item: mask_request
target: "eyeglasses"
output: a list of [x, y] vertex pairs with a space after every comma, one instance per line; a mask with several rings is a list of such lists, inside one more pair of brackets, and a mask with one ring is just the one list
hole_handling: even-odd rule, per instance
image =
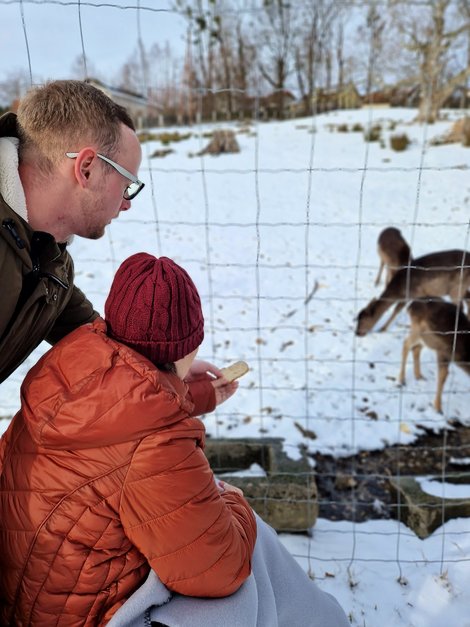
[[[123, 167], [107, 157], [99, 153], [96, 153], [99, 158], [106, 162], [124, 177], [131, 181], [131, 182], [124, 191], [123, 198], [127, 200], [133, 200], [140, 192], [144, 188], [145, 184]], [[73, 159], [77, 157], [79, 153], [75, 152], [66, 152], [66, 156]]]

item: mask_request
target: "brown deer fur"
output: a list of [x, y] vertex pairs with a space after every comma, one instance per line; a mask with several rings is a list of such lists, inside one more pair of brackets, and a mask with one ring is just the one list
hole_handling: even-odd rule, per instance
[[379, 284], [384, 266], [386, 269], [385, 285], [387, 285], [399, 269], [407, 266], [411, 260], [411, 250], [408, 244], [402, 235], [399, 229], [392, 227], [388, 227], [381, 232], [378, 238], [377, 245], [377, 249], [380, 260], [379, 270], [375, 282], [376, 287]]
[[390, 317], [380, 330], [385, 331], [390, 324], [409, 300], [418, 298], [449, 295], [453, 302], [457, 303], [469, 298], [467, 291], [470, 286], [470, 253], [462, 250], [447, 250], [433, 253], [414, 259], [410, 266], [398, 270], [378, 299], [372, 299], [368, 305], [359, 312], [357, 323], [356, 334], [360, 336], [366, 335], [380, 318], [394, 304], [395, 308]]
[[414, 373], [416, 379], [421, 379], [420, 355], [423, 344], [436, 351], [438, 369], [436, 394], [434, 402], [434, 407], [438, 412], [442, 412], [442, 391], [448, 374], [449, 362], [454, 362], [470, 375], [470, 322], [459, 306], [438, 299], [428, 301], [420, 300], [412, 302], [408, 309], [411, 322], [410, 333], [403, 343], [401, 369], [399, 376], [400, 385], [405, 383], [405, 375], [406, 363], [410, 349], [413, 353]]

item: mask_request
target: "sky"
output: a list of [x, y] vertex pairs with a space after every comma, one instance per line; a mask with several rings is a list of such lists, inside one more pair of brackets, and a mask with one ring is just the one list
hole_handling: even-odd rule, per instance
[[145, 47], [158, 41], [162, 45], [169, 40], [175, 52], [184, 50], [185, 21], [170, 8], [170, 0], [147, 0], [140, 3], [140, 11], [136, 9], [139, 1], [117, 0], [110, 2], [101, 2], [97, 0], [55, 2], [51, 0], [41, 2], [30, 0], [0, 0], [0, 81], [4, 80], [12, 70], [25, 70], [29, 76], [30, 63], [34, 83], [53, 78], [69, 78], [71, 69], [78, 56], [82, 54], [82, 38], [87, 57], [95, 68], [105, 76], [113, 77], [137, 47], [139, 32]]
[[[185, 52], [187, 36], [187, 21], [173, 8], [177, 0], [0, 0], [0, 83], [21, 72], [26, 80], [25, 89], [30, 83], [37, 84], [49, 79], [72, 78], [85, 78], [83, 71], [77, 74], [77, 61], [83, 58], [83, 48], [86, 54], [88, 69], [87, 75], [99, 78], [104, 82], [113, 86], [118, 86], [120, 71], [124, 63], [139, 50], [139, 37], [147, 51], [156, 42], [163, 49], [169, 42], [171, 49], [171, 55], [177, 66], [176, 77], [180, 71]], [[248, 0], [226, 1], [227, 16], [235, 9], [256, 22], [259, 3]], [[363, 18], [353, 10], [346, 23], [346, 51], [349, 44], [356, 51], [361, 44], [357, 39], [356, 28]], [[288, 79], [288, 87], [297, 93], [298, 89], [294, 71]], [[361, 83], [359, 75], [355, 79]]]

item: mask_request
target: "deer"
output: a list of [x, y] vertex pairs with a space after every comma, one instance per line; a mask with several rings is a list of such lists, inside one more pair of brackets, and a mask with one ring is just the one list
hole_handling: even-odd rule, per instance
[[465, 299], [469, 302], [470, 298], [468, 291], [470, 284], [470, 253], [463, 250], [446, 250], [425, 255], [413, 260], [412, 264], [397, 271], [378, 299], [372, 299], [367, 306], [360, 311], [357, 318], [356, 335], [363, 336], [367, 334], [387, 310], [395, 304], [394, 310], [389, 318], [379, 330], [385, 331], [409, 300], [426, 297], [440, 297], [448, 295], [453, 303], [459, 303]]
[[423, 345], [425, 345], [436, 352], [438, 369], [436, 395], [434, 401], [434, 406], [437, 412], [442, 413], [442, 391], [448, 375], [449, 363], [453, 362], [470, 375], [470, 319], [463, 313], [461, 305], [456, 305], [440, 299], [412, 301], [408, 308], [411, 325], [410, 332], [403, 344], [401, 367], [399, 375], [399, 385], [405, 385], [405, 374], [407, 358], [411, 349], [413, 355], [414, 373], [415, 379], [423, 379], [420, 364], [420, 355]]
[[385, 283], [386, 287], [398, 270], [409, 265], [411, 261], [411, 250], [408, 244], [402, 235], [399, 229], [392, 227], [387, 227], [379, 235], [377, 242], [377, 250], [380, 260], [379, 270], [375, 282], [375, 286], [379, 285], [384, 267], [386, 268]]

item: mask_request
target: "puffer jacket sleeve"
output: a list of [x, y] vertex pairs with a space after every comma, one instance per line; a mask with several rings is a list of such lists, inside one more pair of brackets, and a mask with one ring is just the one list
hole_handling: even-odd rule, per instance
[[236, 591], [251, 572], [251, 559], [256, 538], [256, 522], [251, 508], [242, 496], [231, 492], [219, 492], [206, 457], [197, 442], [201, 432], [198, 419], [188, 417], [170, 428], [167, 433], [149, 436], [142, 441], [134, 454], [123, 488], [120, 507], [120, 518], [127, 536], [146, 558], [163, 583], [173, 591], [189, 596], [220, 597], [229, 595]]
[[199, 377], [201, 378], [193, 379], [191, 382], [187, 383], [188, 389], [187, 398], [195, 405], [191, 415], [196, 416], [212, 412], [216, 406], [215, 390], [210, 378], [206, 377]]
[[99, 317], [99, 313], [94, 310], [92, 305], [83, 292], [78, 287], [74, 286], [71, 297], [65, 308], [57, 319], [51, 331], [48, 335], [46, 339], [50, 344], [54, 344], [76, 328], [84, 324], [91, 322]]

